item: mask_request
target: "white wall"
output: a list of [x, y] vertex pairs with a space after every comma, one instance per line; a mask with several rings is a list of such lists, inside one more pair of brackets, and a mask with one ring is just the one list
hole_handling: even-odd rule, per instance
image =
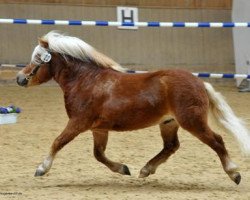
[[[236, 73], [249, 74], [250, 74], [250, 28], [235, 28], [233, 29], [234, 49], [235, 59]], [[232, 16], [232, 20], [235, 22], [250, 22], [250, 0], [234, 0], [233, 3]], [[238, 87], [242, 80], [237, 80]]]

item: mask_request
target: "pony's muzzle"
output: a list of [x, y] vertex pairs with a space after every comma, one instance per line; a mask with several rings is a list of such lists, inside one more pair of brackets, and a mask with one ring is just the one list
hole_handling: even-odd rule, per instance
[[27, 86], [28, 82], [28, 80], [24, 74], [22, 73], [18, 73], [16, 79], [18, 85], [21, 86]]

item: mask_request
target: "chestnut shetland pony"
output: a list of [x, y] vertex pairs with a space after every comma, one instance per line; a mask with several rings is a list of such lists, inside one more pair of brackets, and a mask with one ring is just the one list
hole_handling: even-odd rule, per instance
[[179, 147], [179, 143], [177, 133], [179, 126], [186, 130], [213, 149], [219, 157], [224, 170], [236, 184], [240, 183], [241, 177], [236, 165], [231, 161], [221, 136], [215, 133], [208, 125], [208, 113], [210, 109], [219, 122], [237, 138], [244, 153], [250, 153], [250, 137], [246, 129], [220, 94], [216, 92], [210, 84], [206, 83], [185, 70], [166, 70], [141, 74], [128, 74], [125, 69], [111, 59], [102, 54], [83, 41], [75, 37], [68, 36], [52, 31], [41, 38], [32, 55], [31, 62], [17, 74], [17, 83], [25, 87], [42, 84], [53, 78], [60, 86], [64, 93], [65, 106], [69, 119], [68, 123], [65, 129], [54, 141], [48, 156], [36, 171], [35, 176], [41, 176], [48, 172], [58, 151], [75, 138], [79, 134], [88, 130], [92, 130], [94, 141], [94, 154], [97, 160], [105, 165], [112, 171], [125, 175], [130, 175], [130, 171], [126, 165], [109, 160], [104, 154], [108, 139], [109, 130], [122, 131], [129, 131], [143, 128], [159, 124], [164, 148], [141, 169], [139, 177], [145, 177], [155, 173], [157, 167], [168, 159]]

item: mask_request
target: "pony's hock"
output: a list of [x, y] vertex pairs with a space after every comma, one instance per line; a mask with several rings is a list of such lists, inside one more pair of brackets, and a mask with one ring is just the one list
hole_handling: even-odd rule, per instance
[[[109, 131], [129, 131], [143, 128], [159, 124], [164, 146], [159, 153], [146, 163], [140, 173], [140, 177], [145, 177], [156, 172], [159, 165], [165, 162], [180, 146], [177, 133], [180, 126], [215, 151], [220, 159], [224, 170], [236, 184], [240, 183], [241, 177], [236, 166], [229, 156], [221, 136], [213, 131], [208, 124], [208, 115], [209, 109], [213, 114], [215, 119], [223, 125], [227, 130], [233, 134], [238, 141], [244, 153], [250, 154], [250, 136], [242, 122], [236, 116], [221, 94], [215, 91], [211, 84], [204, 82], [189, 72], [182, 70], [166, 70], [137, 74], [130, 74], [116, 62], [97, 51], [91, 46], [78, 38], [67, 36], [54, 32], [50, 32], [39, 40], [39, 44], [35, 49], [32, 55], [31, 63], [21, 70], [17, 77], [17, 82], [23, 86], [31, 86], [38, 85], [53, 79], [58, 83], [64, 93], [65, 105], [69, 120], [64, 130], [54, 141], [51, 147], [50, 154], [38, 168], [36, 175], [40, 176], [45, 174], [50, 170], [54, 158], [58, 151], [82, 132], [91, 130], [94, 138], [94, 155], [97, 160], [107, 166], [111, 171], [126, 175], [131, 175], [126, 165], [108, 159], [105, 153]], [[49, 51], [51, 55], [46, 63], [40, 56]], [[23, 78], [27, 80], [27, 84], [21, 84]]]

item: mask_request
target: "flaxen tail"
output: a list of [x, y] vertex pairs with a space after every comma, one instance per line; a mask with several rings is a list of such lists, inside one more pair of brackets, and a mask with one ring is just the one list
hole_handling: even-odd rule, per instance
[[208, 94], [209, 98], [210, 105], [210, 109], [216, 120], [225, 128], [231, 132], [238, 141], [240, 145], [241, 149], [244, 154], [250, 155], [250, 136], [248, 131], [241, 119], [240, 119], [236, 116], [231, 108], [220, 93], [215, 91], [211, 84], [210, 84], [206, 82], [204, 84]]

